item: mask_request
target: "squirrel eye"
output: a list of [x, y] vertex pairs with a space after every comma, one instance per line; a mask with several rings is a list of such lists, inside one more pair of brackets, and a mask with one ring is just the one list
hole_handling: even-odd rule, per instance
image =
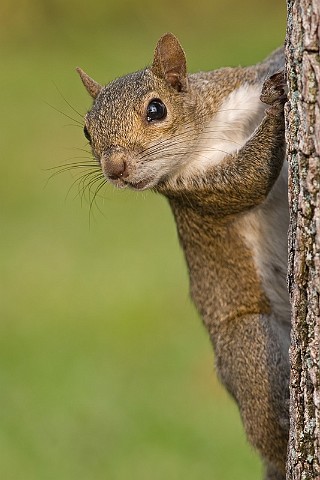
[[151, 100], [147, 108], [147, 122], [151, 122], [155, 120], [162, 120], [166, 117], [167, 113], [167, 111], [166, 107], [163, 102], [159, 99], [154, 99], [152, 100]]
[[89, 142], [90, 144], [91, 142], [91, 137], [86, 126], [85, 125], [83, 131], [86, 138]]

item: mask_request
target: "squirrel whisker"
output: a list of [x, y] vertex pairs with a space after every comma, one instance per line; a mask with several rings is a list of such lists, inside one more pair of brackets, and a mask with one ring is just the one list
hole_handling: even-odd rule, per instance
[[59, 109], [55, 107], [49, 103], [45, 101], [46, 104], [54, 110], [61, 114], [62, 115], [76, 123], [79, 127], [83, 128], [83, 121], [80, 122], [79, 120], [75, 119], [69, 115], [65, 113]]
[[77, 111], [65, 97], [60, 90], [57, 85], [53, 82], [56, 89], [59, 94], [64, 101], [83, 121], [83, 117], [84, 115]]

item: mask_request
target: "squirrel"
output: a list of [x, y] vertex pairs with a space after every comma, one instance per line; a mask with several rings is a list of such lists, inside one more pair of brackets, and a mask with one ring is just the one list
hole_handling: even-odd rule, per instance
[[222, 68], [214, 71], [188, 74], [185, 54], [177, 38], [169, 32], [158, 40], [151, 66], [113, 81], [104, 87], [77, 68], [86, 89], [95, 102], [85, 117], [84, 133], [107, 181], [119, 188], [128, 187], [137, 191], [150, 189], [168, 198], [175, 219], [179, 240], [184, 252], [189, 274], [191, 297], [208, 331], [214, 350], [218, 376], [237, 403], [249, 442], [258, 450], [265, 465], [265, 480], [284, 480], [289, 426], [289, 375], [290, 307], [286, 284], [287, 258], [287, 231], [289, 219], [287, 196], [287, 177], [284, 114], [285, 95], [284, 54], [281, 48], [259, 64], [247, 67]]

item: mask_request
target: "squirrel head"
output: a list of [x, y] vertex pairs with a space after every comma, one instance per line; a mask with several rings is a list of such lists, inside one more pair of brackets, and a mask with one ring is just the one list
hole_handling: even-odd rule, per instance
[[94, 100], [91, 110], [86, 114], [84, 132], [90, 143], [94, 155], [100, 164], [105, 177], [118, 187], [129, 187], [140, 190], [155, 187], [181, 168], [181, 159], [187, 155], [196, 139], [196, 130], [193, 125], [195, 101], [189, 87], [185, 54], [177, 38], [169, 32], [161, 37], [156, 46], [152, 66], [117, 79], [105, 86], [100, 85], [79, 68], [77, 70], [86, 89]]

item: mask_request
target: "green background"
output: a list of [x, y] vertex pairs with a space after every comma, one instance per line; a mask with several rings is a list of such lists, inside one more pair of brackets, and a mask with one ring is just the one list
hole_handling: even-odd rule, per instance
[[156, 40], [166, 31], [173, 31], [186, 49], [190, 71], [257, 62], [283, 42], [285, 31], [285, 3], [277, 0], [177, 1], [70, 1], [2, 0], [0, 7], [1, 167], [0, 304], [0, 478], [7, 480], [96, 480], [257, 479], [260, 474], [260, 462], [246, 441], [236, 407], [217, 381], [213, 367], [213, 354], [205, 331], [189, 299], [187, 274], [171, 214], [165, 200], [152, 194], [116, 191], [111, 187], [103, 188], [90, 211], [90, 191], [81, 199], [76, 185], [69, 191], [78, 171], [58, 175], [48, 182], [53, 167], [74, 161], [87, 154], [78, 149], [87, 148], [81, 126], [54, 110], [51, 106], [82, 122], [64, 99], [83, 115], [90, 106], [90, 100], [75, 72], [75, 67], [80, 66], [101, 83], [106, 83], [115, 77], [143, 67], [151, 61]]

